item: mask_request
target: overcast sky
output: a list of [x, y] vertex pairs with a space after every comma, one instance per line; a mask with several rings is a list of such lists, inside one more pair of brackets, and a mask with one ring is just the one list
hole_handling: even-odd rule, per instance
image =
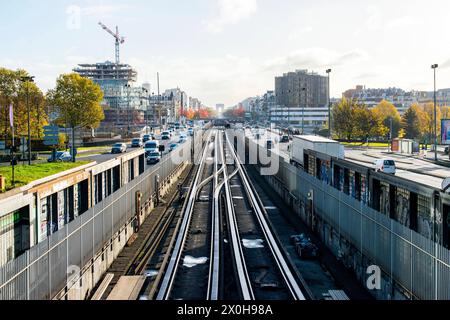
[[0, 66], [14, 69], [24, 68], [34, 75], [39, 86], [44, 90], [53, 87], [57, 76], [71, 71], [78, 63], [114, 61], [114, 39], [96, 24], [101, 21], [112, 28], [118, 25], [126, 41], [121, 50], [121, 60], [134, 66], [139, 72], [139, 83], [149, 81], [155, 89], [156, 72], [160, 72], [162, 89], [177, 87], [213, 106], [217, 103], [234, 104], [246, 98], [274, 89], [274, 76], [297, 69], [308, 69], [324, 74], [327, 68], [332, 68], [332, 96], [339, 97], [343, 91], [360, 84], [370, 87], [400, 87], [404, 89], [433, 90], [431, 63], [439, 63], [438, 88], [450, 87], [450, 24], [448, 20], [450, 0], [366, 0], [362, 1], [352, 0], [167, 0], [17, 0], [2, 2], [0, 12], [0, 27], [2, 38], [0, 45]]

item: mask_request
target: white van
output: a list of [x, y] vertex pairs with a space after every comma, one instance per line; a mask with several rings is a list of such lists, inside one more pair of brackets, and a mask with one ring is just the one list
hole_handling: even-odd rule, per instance
[[379, 159], [374, 162], [375, 167], [375, 170], [378, 172], [382, 172], [388, 174], [396, 174], [396, 165], [394, 160], [390, 159]]
[[159, 152], [159, 149], [160, 145], [158, 141], [154, 140], [152, 141], [150, 141], [146, 142], [145, 147], [145, 154], [148, 156], [150, 153], [155, 152]]

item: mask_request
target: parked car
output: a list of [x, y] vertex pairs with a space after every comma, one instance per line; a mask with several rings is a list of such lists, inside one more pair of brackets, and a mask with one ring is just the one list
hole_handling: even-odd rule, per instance
[[286, 135], [282, 136], [282, 137], [280, 141], [282, 143], [289, 143], [290, 141], [290, 140], [289, 136]]
[[374, 162], [375, 167], [375, 171], [380, 172], [382, 172], [388, 174], [396, 174], [396, 165], [394, 160], [390, 159], [379, 159]]
[[114, 145], [113, 145], [111, 153], [114, 154], [126, 153], [127, 151], [127, 145], [124, 143], [118, 143]]
[[175, 150], [178, 146], [178, 144], [174, 143], [170, 145], [169, 148], [169, 152], [171, 152]]
[[138, 138], [134, 139], [132, 141], [131, 147], [134, 148], [139, 148], [143, 147], [143, 140]]
[[50, 163], [57, 162], [68, 162], [72, 161], [72, 157], [70, 153], [71, 152], [56, 152], [55, 157], [53, 157], [53, 155], [49, 157], [47, 161]]
[[158, 152], [151, 152], [147, 158], [147, 164], [150, 165], [155, 164], [159, 162], [160, 162], [161, 158], [161, 154]]

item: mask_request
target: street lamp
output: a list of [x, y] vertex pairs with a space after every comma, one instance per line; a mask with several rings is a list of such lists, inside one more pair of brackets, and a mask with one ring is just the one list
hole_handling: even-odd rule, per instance
[[305, 109], [307, 106], [307, 88], [306, 86], [300, 90], [303, 92], [304, 92], [305, 100], [305, 104], [303, 108], [302, 109], [302, 135], [304, 135], [304, 128], [305, 130], [304, 123]]
[[127, 123], [128, 129], [127, 136], [130, 136], [131, 131], [130, 124], [130, 91], [131, 85], [127, 84], [126, 83], [125, 87], [127, 90]]
[[31, 137], [30, 118], [30, 114], [29, 95], [29, 86], [30, 82], [34, 82], [34, 76], [23, 76], [22, 78], [21, 76], [21, 81], [26, 84], [26, 90], [27, 88], [26, 96], [27, 112], [28, 138], [28, 164], [31, 165]]
[[438, 68], [438, 64], [434, 64], [430, 67], [433, 69], [434, 75], [434, 121], [435, 119], [434, 128], [434, 139], [435, 137], [434, 146], [435, 159], [436, 163], [438, 161], [437, 152], [438, 137], [437, 134], [437, 107], [436, 88], [436, 69]]
[[332, 71], [331, 69], [327, 69], [326, 72], [328, 76], [328, 129], [329, 137], [331, 140], [332, 136], [332, 132], [331, 119], [331, 106], [330, 89], [330, 74]]

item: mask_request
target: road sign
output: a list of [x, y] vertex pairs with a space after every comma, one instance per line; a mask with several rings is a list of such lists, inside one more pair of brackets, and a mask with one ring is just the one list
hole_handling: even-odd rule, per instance
[[445, 193], [446, 192], [450, 193], [450, 178], [446, 178], [442, 183], [442, 189]]
[[47, 135], [51, 136], [52, 135], [59, 135], [59, 127], [57, 126], [45, 126], [44, 129], [44, 133], [47, 137]]
[[45, 134], [44, 141], [44, 145], [49, 146], [55, 146], [59, 144], [59, 127], [57, 126], [45, 126], [44, 129], [44, 136]]

